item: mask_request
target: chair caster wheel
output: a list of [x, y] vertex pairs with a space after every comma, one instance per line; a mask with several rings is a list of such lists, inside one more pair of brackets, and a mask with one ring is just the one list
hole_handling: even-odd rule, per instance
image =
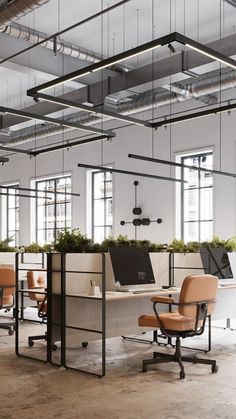
[[85, 348], [88, 346], [88, 342], [82, 342], [82, 347]]
[[34, 343], [31, 339], [30, 341], [29, 339], [28, 344], [30, 347], [33, 347]]
[[10, 336], [14, 335], [14, 330], [9, 330], [8, 333]]
[[219, 368], [217, 365], [212, 365], [212, 369], [211, 367], [212, 373], [217, 373]]
[[185, 378], [185, 374], [184, 371], [180, 371], [180, 379], [184, 379]]

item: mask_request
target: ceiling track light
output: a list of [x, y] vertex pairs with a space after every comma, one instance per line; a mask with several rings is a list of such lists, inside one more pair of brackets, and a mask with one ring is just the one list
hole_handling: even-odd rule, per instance
[[172, 44], [168, 44], [168, 47], [171, 52], [171, 53], [175, 53], [176, 51]]
[[65, 82], [77, 79], [81, 77], [109, 67], [113, 65], [155, 49], [161, 46], [168, 45], [170, 50], [174, 51], [173, 42], [177, 42], [193, 50], [210, 58], [233, 68], [236, 69], [236, 61], [200, 43], [177, 32], [172, 33], [136, 47], [101, 61], [86, 67], [67, 74], [50, 81], [37, 86], [27, 91], [27, 95], [34, 97], [36, 93], [44, 91], [48, 89], [65, 83]]
[[141, 155], [132, 154], [128, 154], [128, 157], [131, 158], [139, 160], [151, 162], [165, 165], [172, 166], [180, 168], [184, 168], [194, 170], [201, 172], [203, 172], [215, 174], [219, 175], [232, 177], [236, 178], [236, 174], [228, 172], [207, 168], [197, 167], [193, 165], [188, 165], [176, 162], [159, 159]]
[[4, 156], [0, 157], [0, 163], [4, 164], [5, 163], [9, 162], [9, 158], [7, 157], [2, 157]]
[[96, 109], [92, 107], [81, 104], [78, 104], [68, 100], [58, 97], [56, 97], [49, 95], [41, 93], [36, 93], [35, 97], [33, 98], [44, 100], [48, 102], [54, 103], [67, 107], [81, 110], [97, 115], [105, 116], [133, 124], [141, 126], [145, 126], [151, 128], [152, 128], [152, 123], [138, 119], [123, 115], [118, 114], [114, 112], [107, 111], [102, 109]]
[[61, 119], [53, 118], [41, 115], [39, 115], [19, 110], [6, 107], [0, 106], [0, 112], [2, 112], [6, 114], [9, 114], [22, 117], [28, 119], [34, 120], [43, 121], [64, 127], [67, 127], [77, 129], [94, 133], [99, 134], [104, 134], [110, 137], [115, 137], [116, 135], [113, 131], [107, 130], [102, 130], [95, 128], [85, 126], [80, 124], [62, 120]]
[[78, 163], [78, 167], [79, 167], [96, 170], [104, 172], [116, 173], [128, 175], [144, 177], [162, 180], [167, 181], [176, 182], [187, 183], [187, 182], [181, 179], [179, 179], [150, 174], [140, 172], [136, 172], [124, 170], [120, 169], [106, 168], [102, 166], [90, 165], [86, 164]]
[[153, 128], [157, 128], [181, 122], [190, 120], [195, 119], [206, 116], [225, 112], [229, 112], [231, 110], [236, 109], [236, 103], [232, 104], [230, 104], [222, 106], [216, 107], [202, 111], [198, 112], [196, 112], [178, 117], [167, 119], [165, 119], [161, 121], [153, 123]]

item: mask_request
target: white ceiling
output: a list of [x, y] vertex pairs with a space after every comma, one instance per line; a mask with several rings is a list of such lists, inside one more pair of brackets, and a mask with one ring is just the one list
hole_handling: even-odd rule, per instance
[[[236, 8], [221, 0], [130, 0], [127, 4], [118, 8], [103, 16], [92, 20], [88, 23], [64, 34], [61, 38], [73, 43], [106, 56], [110, 56], [172, 32], [177, 31], [203, 43], [211, 41], [235, 32], [236, 18]], [[14, 64], [8, 62], [0, 66], [0, 105], [22, 108], [32, 103], [32, 99], [26, 96], [26, 90], [34, 86], [59, 75], [70, 71], [72, 65], [77, 66], [76, 62], [69, 57], [55, 58], [52, 51], [46, 51], [38, 47], [29, 53], [14, 60]], [[51, 0], [51, 1], [18, 21], [20, 23], [43, 32], [49, 35], [76, 23], [100, 11], [102, 7], [106, 8], [119, 2], [114, 0], [99, 1], [95, 0]], [[0, 35], [0, 58], [4, 58], [9, 54], [8, 41], [13, 45], [15, 53], [29, 44], [5, 35]], [[151, 60], [151, 55], [145, 54], [141, 57], [135, 58], [129, 62], [133, 68]], [[171, 53], [166, 47], [157, 51], [159, 57]], [[67, 89], [75, 88], [73, 82]], [[1, 48], [1, 38], [4, 42]], [[78, 61], [78, 68], [82, 63]]]

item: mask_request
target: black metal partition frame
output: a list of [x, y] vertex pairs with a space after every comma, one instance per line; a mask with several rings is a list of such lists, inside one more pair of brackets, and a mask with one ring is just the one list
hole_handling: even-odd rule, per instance
[[[47, 337], [46, 341], [47, 343], [46, 350], [46, 355], [45, 360], [37, 358], [28, 354], [27, 355], [20, 352], [19, 333], [19, 329], [20, 323], [26, 320], [35, 323], [42, 323], [42, 321], [36, 320], [30, 320], [22, 318], [22, 305], [24, 294], [27, 293], [22, 286], [22, 282], [19, 276], [20, 272], [25, 271], [39, 271], [47, 273], [47, 289], [45, 290], [45, 294], [47, 297], [48, 306], [50, 307], [50, 291], [51, 287], [50, 280], [50, 276], [48, 273], [48, 266], [50, 266], [50, 254], [41, 254], [42, 258], [41, 262], [25, 262], [25, 255], [21, 253], [16, 253], [15, 258], [15, 277], [16, 289], [15, 308], [14, 312], [15, 322], [15, 352], [18, 356], [44, 362], [50, 362], [51, 345], [51, 341], [49, 337], [48, 333], [50, 329], [48, 320], [46, 324], [46, 330]], [[23, 265], [30, 265], [35, 266], [35, 268], [21, 267]], [[47, 262], [45, 266], [45, 255]], [[18, 286], [20, 282], [20, 287]], [[41, 268], [38, 267], [41, 266]]]
[[[51, 288], [50, 293], [51, 299], [50, 310], [48, 314], [48, 331], [50, 342], [54, 341], [54, 332], [58, 329], [60, 329], [60, 337], [61, 345], [60, 360], [59, 364], [52, 360], [52, 351], [50, 351], [49, 361], [53, 364], [62, 366], [66, 368], [88, 373], [102, 378], [106, 372], [106, 295], [105, 272], [105, 254], [101, 252], [101, 264], [102, 268], [101, 271], [79, 271], [68, 270], [66, 264], [66, 254], [60, 254], [60, 270], [53, 269], [52, 259], [54, 255], [53, 253], [48, 264], [48, 274], [50, 278], [49, 283]], [[66, 324], [67, 302], [67, 274], [101, 275], [101, 285], [102, 289], [101, 296], [96, 297], [87, 295], [69, 295], [69, 297], [78, 300], [78, 305], [80, 300], [101, 301], [101, 330], [97, 330], [75, 326], [70, 326]], [[67, 351], [66, 346], [66, 329], [70, 329], [92, 333], [100, 334], [102, 339], [102, 362], [101, 373], [99, 374], [95, 372], [87, 371], [85, 369], [68, 366], [66, 354]], [[60, 273], [60, 293], [59, 297], [60, 305], [59, 322], [54, 320], [54, 309], [56, 310], [55, 298], [58, 298], [58, 294], [54, 294], [53, 290], [54, 284], [53, 273]], [[88, 342], [84, 341], [81, 346], [86, 347]]]

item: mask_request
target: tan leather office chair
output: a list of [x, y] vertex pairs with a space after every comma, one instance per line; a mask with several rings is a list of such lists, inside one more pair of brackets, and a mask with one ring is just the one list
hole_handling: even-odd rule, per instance
[[[147, 372], [147, 365], [169, 362], [173, 361], [178, 363], [180, 367], [180, 379], [186, 378], [182, 361], [191, 362], [195, 364], [209, 364], [212, 368], [212, 372], [217, 372], [218, 368], [215, 360], [186, 356], [181, 356], [181, 347], [180, 338], [190, 337], [200, 335], [204, 332], [206, 318], [213, 313], [216, 299], [216, 294], [218, 278], [212, 275], [196, 275], [186, 277], [182, 285], [178, 303], [174, 302], [174, 298], [168, 297], [156, 296], [152, 298], [154, 314], [144, 315], [140, 316], [138, 322], [139, 326], [151, 327], [153, 329], [160, 329], [163, 334], [168, 337], [176, 337], [176, 347], [174, 355], [164, 353], [154, 352], [152, 359], [143, 360], [143, 372]], [[176, 306], [178, 311], [159, 313], [157, 307], [159, 303], [169, 306], [171, 309]]]
[[[46, 278], [41, 274], [39, 274], [33, 271], [28, 271], [27, 274], [27, 283], [28, 289], [31, 289], [35, 291], [33, 292], [29, 292], [29, 298], [37, 303], [38, 315], [38, 317], [42, 319], [42, 320], [46, 320], [47, 316], [47, 298], [46, 294], [37, 293], [37, 289], [39, 288], [46, 289], [47, 284], [46, 283]], [[47, 340], [47, 334], [42, 335], [28, 336], [28, 342], [29, 346], [33, 346], [35, 340]]]
[[[12, 268], [1, 268], [0, 266], [0, 309], [8, 309], [12, 307], [13, 307], [14, 303], [15, 287], [15, 270]], [[7, 330], [9, 335], [13, 335], [14, 333], [15, 325], [14, 321], [7, 321], [3, 320], [5, 321], [0, 322], [0, 328]]]

